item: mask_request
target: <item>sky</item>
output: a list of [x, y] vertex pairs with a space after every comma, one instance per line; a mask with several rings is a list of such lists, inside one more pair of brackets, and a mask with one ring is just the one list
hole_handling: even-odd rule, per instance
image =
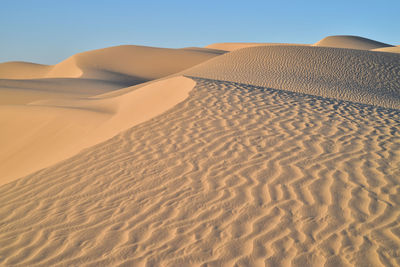
[[329, 35], [356, 35], [391, 44], [400, 45], [400, 30], [398, 17], [400, 13], [400, 0], [360, 1], [344, 0], [294, 1], [276, 0], [255, 1], [215, 0], [181, 1], [171, 0], [163, 1], [145, 0], [139, 1], [117, 0], [0, 0], [0, 62], [13, 61], [25, 61], [46, 64], [55, 64], [77, 53], [100, 48], [125, 44], [141, 45], [176, 48], [205, 45], [218, 42], [271, 42], [294, 43], [314, 43]]

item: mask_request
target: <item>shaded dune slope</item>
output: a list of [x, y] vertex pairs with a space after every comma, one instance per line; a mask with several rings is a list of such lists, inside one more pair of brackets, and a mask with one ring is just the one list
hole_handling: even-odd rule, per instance
[[399, 266], [400, 236], [399, 220], [400, 192], [400, 115], [398, 111], [337, 100], [228, 82], [197, 79], [197, 85], [188, 99], [171, 110], [69, 159], [0, 188], [0, 265], [27, 266], [205, 266], [351, 266]]
[[315, 95], [345, 100], [391, 108], [400, 108], [400, 55], [393, 53], [384, 53], [358, 50], [320, 47], [292, 46], [265, 46], [263, 47], [254, 47], [237, 50], [205, 62], [183, 72], [184, 74], [192, 76], [220, 80], [231, 81]]

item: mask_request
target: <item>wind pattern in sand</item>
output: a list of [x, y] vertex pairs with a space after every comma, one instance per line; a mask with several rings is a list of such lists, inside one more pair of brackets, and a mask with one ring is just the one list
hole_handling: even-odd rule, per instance
[[194, 78], [197, 83], [189, 98], [164, 114], [132, 128], [67, 160], [6, 185], [0, 187], [0, 265], [9, 266], [145, 266], [209, 266], [265, 266], [345, 266], [349, 264], [359, 266], [400, 266], [400, 112], [395, 110], [229, 82]]

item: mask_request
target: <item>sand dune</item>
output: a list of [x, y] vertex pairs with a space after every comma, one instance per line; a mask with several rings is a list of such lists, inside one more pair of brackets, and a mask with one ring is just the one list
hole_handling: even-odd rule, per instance
[[28, 79], [43, 78], [51, 70], [51, 66], [39, 64], [24, 62], [6, 62], [4, 63], [0, 63], [0, 79]]
[[228, 82], [196, 79], [197, 85], [188, 99], [166, 113], [120, 134], [63, 162], [14, 182], [0, 188], [1, 207], [0, 226], [0, 264], [19, 266], [84, 266], [198, 266], [202, 265], [221, 266], [338, 266], [399, 265], [400, 235], [398, 221], [399, 213], [400, 115], [398, 111], [359, 104]]
[[[3, 130], [0, 134], [0, 185], [76, 154], [80, 150], [110, 138], [122, 130], [144, 121], [166, 110], [185, 98], [187, 91], [194, 86], [184, 82], [185, 78], [167, 78], [172, 74], [224, 53], [225, 51], [200, 48], [172, 49], [137, 46], [119, 46], [81, 53], [53, 66], [49, 66], [20, 62], [0, 63], [0, 119]], [[144, 83], [159, 78], [168, 79], [160, 83], [167, 88], [163, 91], [157, 82], [150, 84]], [[141, 86], [131, 87], [137, 83]]]
[[[48, 73], [47, 77], [59, 77], [68, 73], [72, 76], [76, 77], [124, 81], [129, 81], [135, 84], [164, 77], [200, 63], [221, 53], [208, 50], [198, 50], [176, 49], [159, 48], [140, 46], [119, 46], [91, 51], [76, 55], [65, 61], [57, 65], [52, 71]], [[76, 75], [76, 69], [83, 73]]]
[[79, 78], [96, 79], [121, 82], [128, 82], [132, 85], [142, 83], [147, 81], [164, 77], [183, 70], [216, 56], [220, 55], [223, 51], [208, 49], [174, 49], [127, 45], [84, 52], [75, 55], [53, 66], [47, 66], [35, 64], [19, 62], [4, 63], [0, 64], [0, 79], [23, 79], [46, 78]]
[[357, 50], [319, 47], [293, 46], [266, 46], [241, 49], [221, 56], [203, 63], [183, 72], [184, 74], [198, 77], [236, 82], [279, 89], [345, 100], [391, 108], [400, 108], [400, 63], [400, 55]]
[[344, 35], [342, 36], [338, 35], [340, 36], [329, 36], [321, 40], [314, 44], [314, 46], [326, 47], [343, 48], [353, 49], [368, 50], [379, 48], [388, 47], [392, 47], [392, 45], [361, 37], [357, 36], [348, 36]]
[[78, 99], [39, 100], [26, 105], [0, 105], [0, 124], [2, 128], [0, 135], [0, 174], [0, 184], [4, 184], [24, 175], [48, 166], [73, 155], [86, 148], [108, 139], [123, 130], [145, 121], [167, 110], [186, 98], [188, 93], [195, 84], [192, 80], [182, 77], [176, 77], [148, 85], [138, 89], [133, 87], [121, 95], [113, 97]]
[[392, 52], [394, 48], [364, 38], [335, 36], [321, 40], [317, 46], [285, 44], [223, 43], [201, 48], [166, 49], [136, 46], [120, 46], [81, 53], [53, 66], [16, 62], [0, 64], [0, 266], [400, 266], [400, 234], [400, 55]]

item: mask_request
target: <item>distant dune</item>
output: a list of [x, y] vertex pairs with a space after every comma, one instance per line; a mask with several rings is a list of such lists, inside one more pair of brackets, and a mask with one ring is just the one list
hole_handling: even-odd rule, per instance
[[[392, 45], [384, 43], [361, 37], [357, 36], [347, 36], [345, 35], [341, 36], [331, 36], [324, 38], [311, 46], [342, 48], [354, 49], [365, 50], [375, 50], [380, 51], [380, 49], [384, 49], [382, 51], [392, 52], [393, 51], [398, 51]], [[226, 50], [227, 51], [233, 51], [244, 48], [262, 46], [310, 46], [306, 44], [275, 43], [256, 43], [234, 42], [229, 43], [217, 43], [206, 46], [206, 48]]]
[[7, 62], [3, 63], [0, 63], [0, 79], [27, 79], [44, 78], [49, 71], [51, 70], [51, 66], [39, 64], [24, 62]]
[[357, 36], [348, 36], [344, 35], [342, 36], [338, 35], [340, 36], [331, 36], [324, 38], [313, 45], [314, 46], [326, 47], [343, 48], [353, 49], [368, 50], [386, 47], [392, 47], [392, 45], [387, 44], [369, 39]]
[[128, 45], [83, 52], [52, 66], [20, 62], [0, 63], [0, 266], [328, 266], [400, 266], [400, 58], [398, 47], [355, 36], [330, 36], [313, 45], [262, 43], [220, 43], [207, 46], [170, 49]]

